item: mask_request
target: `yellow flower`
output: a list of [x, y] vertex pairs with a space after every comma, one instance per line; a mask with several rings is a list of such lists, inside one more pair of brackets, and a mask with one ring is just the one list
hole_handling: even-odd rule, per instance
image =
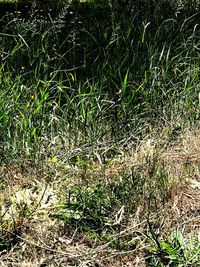
[[31, 97], [31, 100], [35, 100], [36, 99], [36, 95], [31, 95], [30, 99]]
[[56, 156], [54, 156], [51, 158], [51, 162], [56, 163], [57, 161], [58, 160]]

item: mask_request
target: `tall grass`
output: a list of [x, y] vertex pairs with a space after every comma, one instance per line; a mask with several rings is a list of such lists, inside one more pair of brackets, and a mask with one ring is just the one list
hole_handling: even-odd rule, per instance
[[[45, 138], [50, 142], [56, 137], [68, 139], [70, 144], [77, 147], [87, 143], [118, 142], [132, 134], [138, 135], [147, 130], [148, 126], [158, 122], [174, 121], [178, 118], [192, 123], [199, 119], [199, 25], [198, 12], [186, 18], [184, 8], [177, 14], [171, 5], [170, 17], [166, 17], [165, 11], [160, 4], [161, 17], [155, 12], [153, 17], [147, 12], [141, 8], [135, 15], [133, 10], [129, 18], [114, 5], [99, 5], [86, 3], [79, 6], [66, 6], [55, 18], [49, 14], [46, 18], [36, 11], [28, 19], [21, 16], [19, 12], [13, 15], [4, 16], [1, 31], [1, 117], [1, 146], [3, 158], [15, 158], [21, 154], [29, 157], [36, 149]], [[102, 20], [102, 14], [107, 18]]]

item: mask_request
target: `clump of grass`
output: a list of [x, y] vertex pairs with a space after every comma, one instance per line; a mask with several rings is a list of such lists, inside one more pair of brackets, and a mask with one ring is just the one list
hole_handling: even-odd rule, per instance
[[148, 253], [147, 262], [148, 266], [194, 266], [199, 263], [200, 255], [200, 247], [199, 240], [194, 238], [195, 237], [190, 236], [189, 239], [185, 240], [184, 237], [183, 233], [179, 232], [173, 234], [172, 237], [165, 241], [161, 241], [156, 238], [154, 234], [156, 246], [148, 248]]
[[[142, 195], [143, 181], [140, 177], [133, 176], [125, 178], [121, 181], [105, 185], [101, 184], [98, 184], [94, 186], [83, 187], [73, 187], [67, 194], [67, 200], [63, 207], [56, 216], [59, 220], [63, 220], [67, 228], [67, 224], [74, 225], [75, 227], [79, 227], [89, 231], [99, 232], [100, 233], [107, 228], [118, 226], [126, 222], [127, 214], [131, 212], [136, 209], [137, 203]], [[134, 195], [137, 190], [138, 194]]]

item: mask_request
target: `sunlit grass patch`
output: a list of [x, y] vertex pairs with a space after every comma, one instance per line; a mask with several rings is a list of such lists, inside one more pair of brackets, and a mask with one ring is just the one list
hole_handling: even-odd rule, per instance
[[40, 184], [38, 187], [20, 188], [19, 186], [7, 187], [6, 191], [10, 193], [6, 196], [5, 191], [1, 192], [2, 197], [1, 204], [1, 226], [8, 227], [10, 229], [14, 228], [21, 220], [21, 223], [38, 218], [42, 214], [48, 217], [48, 213], [51, 213], [51, 210], [55, 209], [59, 202], [58, 193], [49, 187], [48, 186], [44, 186], [40, 188]]

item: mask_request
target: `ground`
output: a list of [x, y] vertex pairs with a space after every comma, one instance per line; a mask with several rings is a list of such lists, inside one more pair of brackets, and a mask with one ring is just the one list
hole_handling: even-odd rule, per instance
[[[48, 184], [42, 177], [38, 177], [37, 171], [29, 167], [27, 168], [17, 165], [6, 166], [1, 168], [2, 190], [1, 188], [2, 218], [4, 225], [3, 238], [11, 241], [11, 247], [1, 251], [0, 266], [101, 266], [148, 266], [145, 259], [149, 256], [146, 251], [151, 245], [149, 234], [147, 227], [146, 210], [145, 213], [142, 206], [139, 202], [136, 212], [131, 215], [126, 223], [126, 227], [113, 231], [112, 238], [107, 242], [103, 242], [95, 238], [91, 238], [90, 233], [82, 233], [75, 229], [66, 228], [51, 216], [58, 209], [63, 197], [63, 192], [67, 187], [80, 182], [79, 169], [74, 166], [68, 167], [67, 175], [59, 165], [57, 161], [48, 166], [48, 172], [52, 168], [57, 170], [57, 179]], [[165, 198], [155, 211], [151, 213], [149, 219], [153, 224], [156, 232], [161, 238], [179, 230], [183, 233], [185, 239], [189, 240], [191, 236], [199, 238], [200, 232], [200, 179], [198, 166], [200, 157], [198, 143], [198, 131], [192, 133], [187, 131], [178, 140], [158, 152], [159, 162], [164, 168], [172, 182], [166, 191]], [[89, 170], [92, 174], [93, 179], [102, 179], [113, 180], [129, 170], [134, 166], [144, 173], [148, 171], [145, 159], [153, 156], [164, 139], [157, 139], [157, 145], [154, 137], [143, 139], [138, 147], [128, 154], [105, 165], [99, 166]], [[129, 244], [128, 250], [111, 246], [112, 242], [119, 239], [122, 244]], [[123, 206], [116, 216], [123, 222]], [[29, 213], [25, 213], [29, 206]], [[64, 181], [62, 175], [66, 175]]]

